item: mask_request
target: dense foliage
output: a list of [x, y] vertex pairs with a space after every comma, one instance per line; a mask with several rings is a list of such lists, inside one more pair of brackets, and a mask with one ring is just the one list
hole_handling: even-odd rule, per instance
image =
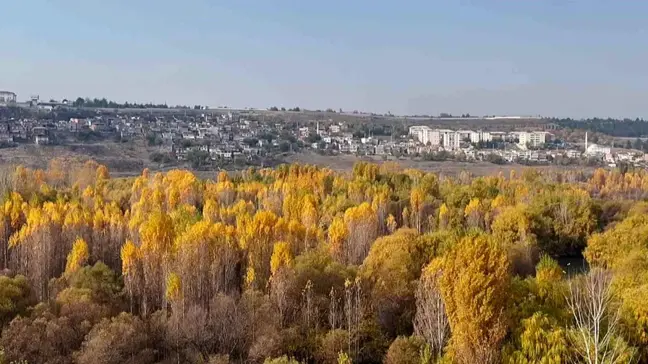
[[[119, 109], [126, 108], [135, 108], [139, 109], [152, 108], [157, 108], [166, 109], [170, 107], [166, 104], [138, 103], [131, 103], [127, 102], [123, 103], [116, 102], [105, 98], [100, 99], [96, 98], [92, 99], [86, 97], [86, 98], [79, 97], [70, 104], [75, 107], [105, 108]], [[189, 108], [186, 106], [175, 106], [175, 108]]]
[[[415, 170], [402, 170], [396, 165], [359, 163], [348, 174], [304, 165], [284, 165], [275, 169], [249, 170], [231, 174], [221, 172], [212, 180], [201, 180], [189, 171], [176, 170], [152, 175], [146, 170], [137, 178], [113, 179], [105, 167], [92, 162], [81, 164], [54, 160], [46, 170], [17, 169], [3, 181], [4, 199], [0, 207], [0, 285], [1, 363], [479, 363], [648, 362], [648, 216], [648, 174], [597, 170], [591, 177], [575, 172], [541, 174], [532, 168], [522, 173], [475, 178], [466, 173], [453, 178]], [[581, 262], [568, 266], [557, 263], [580, 258]]]
[[634, 138], [648, 136], [648, 122], [638, 118], [634, 120], [630, 119], [625, 119], [621, 120], [608, 118], [606, 119], [601, 118], [583, 119], [580, 120], [567, 118], [568, 119], [563, 119], [551, 118], [550, 121], [567, 128], [588, 130], [598, 132], [609, 135], [619, 137], [629, 137]]

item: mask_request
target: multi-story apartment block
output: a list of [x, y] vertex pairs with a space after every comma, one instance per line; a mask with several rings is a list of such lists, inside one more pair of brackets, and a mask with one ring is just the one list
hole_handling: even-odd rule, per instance
[[409, 135], [413, 137], [415, 139], [424, 144], [427, 144], [427, 135], [431, 129], [429, 127], [425, 126], [411, 126], [409, 129]]
[[460, 134], [452, 130], [444, 129], [440, 129], [438, 132], [441, 139], [441, 143], [445, 149], [452, 150], [459, 148], [460, 140]]
[[523, 132], [519, 133], [519, 145], [523, 147], [531, 146], [532, 147], [537, 147], [545, 144], [548, 138], [549, 133], [542, 131], [536, 131], [532, 132]]
[[476, 132], [471, 132], [470, 135], [470, 139], [471, 143], [488, 142], [492, 141], [492, 136], [490, 132], [478, 131]]
[[421, 144], [433, 146], [442, 146], [446, 149], [450, 149], [451, 150], [459, 148], [462, 137], [462, 133], [447, 129], [432, 129], [426, 126], [414, 126], [409, 128], [409, 134], [421, 143]]

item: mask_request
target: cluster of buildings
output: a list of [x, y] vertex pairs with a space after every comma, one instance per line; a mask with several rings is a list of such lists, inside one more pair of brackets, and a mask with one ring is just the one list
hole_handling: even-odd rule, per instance
[[416, 153], [421, 154], [445, 151], [469, 160], [493, 160], [493, 155], [503, 162], [516, 163], [549, 163], [553, 161], [578, 160], [584, 159], [613, 167], [620, 162], [630, 163], [636, 166], [648, 166], [648, 156], [640, 151], [608, 147], [595, 144], [588, 143], [586, 132], [584, 146], [580, 144], [570, 144], [562, 142], [547, 146], [554, 139], [551, 133], [544, 131], [515, 131], [507, 132], [435, 129], [425, 126], [411, 126], [409, 130], [409, 135], [415, 146]]
[[14, 122], [6, 122], [0, 123], [0, 145], [5, 146], [9, 146], [21, 143], [33, 143], [39, 145], [50, 144], [50, 139], [51, 127], [34, 119], [25, 119]]
[[238, 156], [249, 157], [262, 154], [266, 146], [278, 145], [278, 140], [257, 139], [261, 134], [282, 129], [281, 125], [270, 127], [246, 118], [240, 114], [230, 113], [215, 115], [163, 115], [106, 113], [89, 117], [72, 117], [53, 120], [46, 117], [41, 118], [37, 116], [26, 118], [0, 120], [0, 141], [6, 145], [27, 144], [41, 145], [77, 143], [81, 142], [107, 140], [127, 141], [137, 139], [146, 141], [150, 148], [160, 153], [166, 153], [181, 161], [193, 151], [203, 151], [208, 153], [213, 160], [222, 159], [232, 159]]
[[449, 129], [433, 129], [427, 126], [413, 126], [409, 128], [409, 135], [422, 144], [432, 146], [438, 146], [450, 151], [459, 149], [467, 144], [474, 144], [496, 142], [509, 142], [517, 144], [520, 148], [525, 149], [530, 147], [535, 148], [540, 147], [551, 140], [552, 134], [545, 131], [500, 132], [494, 131], [451, 130]]
[[150, 146], [160, 153], [167, 154], [180, 161], [187, 160], [193, 152], [202, 152], [214, 161], [227, 161], [240, 157], [250, 160], [257, 156], [262, 156], [273, 147], [278, 147], [279, 140], [268, 137], [278, 130], [282, 130], [282, 125], [272, 126], [250, 119], [243, 113], [228, 112], [219, 114], [139, 116], [116, 115], [106, 121], [96, 118], [90, 119], [81, 124], [87, 124], [90, 129], [94, 131], [98, 130], [105, 131], [109, 128], [114, 128], [113, 132], [117, 132], [122, 141], [134, 138], [144, 138]]
[[[410, 126], [404, 135], [372, 135], [363, 124], [327, 119], [293, 121], [254, 110], [200, 110], [189, 112], [155, 112], [147, 110], [141, 112], [103, 111], [84, 111], [68, 106], [66, 102], [47, 104], [34, 99], [23, 107], [38, 111], [29, 118], [0, 120], [0, 146], [4, 147], [21, 143], [32, 143], [38, 145], [76, 143], [92, 140], [112, 139], [122, 141], [145, 140], [150, 150], [166, 156], [165, 160], [188, 161], [198, 154], [213, 161], [225, 162], [243, 158], [249, 163], [284, 153], [297, 152], [305, 149], [328, 154], [347, 154], [440, 159], [455, 158], [462, 160], [485, 160], [515, 163], [550, 163], [555, 160], [566, 159], [574, 160], [593, 159], [612, 166], [621, 161], [644, 164], [645, 156], [634, 151], [620, 150], [594, 144], [569, 145], [563, 142], [557, 143], [551, 133], [542, 130], [522, 131], [455, 130], [429, 127], [424, 125]], [[15, 93], [0, 91], [0, 106], [17, 105]], [[58, 109], [55, 118], [49, 111], [49, 107]]]
[[88, 140], [113, 139], [123, 141], [138, 139], [146, 141], [150, 149], [166, 156], [170, 160], [187, 161], [197, 154], [215, 161], [227, 163], [241, 157], [249, 163], [286, 152], [298, 152], [304, 148], [322, 153], [408, 157], [440, 156], [465, 160], [492, 160], [495, 156], [500, 162], [521, 163], [548, 163], [559, 158], [580, 159], [596, 159], [611, 166], [621, 160], [635, 161], [638, 155], [593, 144], [578, 146], [559, 144], [549, 144], [553, 135], [545, 131], [513, 131], [509, 132], [437, 129], [426, 126], [411, 126], [405, 136], [376, 136], [359, 133], [357, 127], [345, 122], [335, 122], [331, 120], [288, 122], [274, 118], [267, 119], [252, 111], [219, 112], [184, 114], [151, 114], [105, 113], [87, 117], [73, 117], [56, 120], [33, 118], [0, 121], [0, 140], [2, 144], [32, 143], [38, 145], [76, 143]]

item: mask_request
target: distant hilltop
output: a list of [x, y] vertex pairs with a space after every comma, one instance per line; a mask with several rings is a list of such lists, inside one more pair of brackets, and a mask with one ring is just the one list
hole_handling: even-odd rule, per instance
[[484, 119], [489, 120], [509, 119], [541, 119], [541, 117], [537, 116], [494, 116], [490, 117], [484, 117]]
[[467, 114], [455, 115], [443, 112], [436, 115], [422, 114], [404, 115], [392, 114], [391, 112], [383, 113], [362, 112], [357, 110], [351, 111], [335, 110], [330, 108], [325, 110], [313, 110], [297, 107], [287, 109], [283, 107], [257, 108], [246, 107], [240, 108], [223, 106], [211, 107], [204, 105], [196, 105], [192, 106], [180, 105], [173, 106], [165, 104], [128, 102], [121, 103], [103, 98], [87, 98], [79, 97], [73, 100], [64, 99], [60, 101], [52, 99], [48, 101], [41, 101], [37, 95], [32, 96], [27, 102], [18, 102], [16, 93], [7, 91], [0, 91], [0, 104], [7, 104], [24, 107], [35, 107], [41, 109], [50, 110], [56, 108], [72, 108], [103, 111], [138, 112], [145, 110], [149, 112], [162, 112], [167, 113], [195, 111], [230, 112], [262, 112], [333, 114], [358, 117], [377, 117], [416, 120], [536, 120], [544, 119], [540, 116], [506, 115], [486, 115], [480, 116]]

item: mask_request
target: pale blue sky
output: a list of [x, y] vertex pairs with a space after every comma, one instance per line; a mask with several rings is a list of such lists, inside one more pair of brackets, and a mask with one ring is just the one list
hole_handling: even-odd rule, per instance
[[119, 101], [160, 102], [240, 107], [299, 106], [314, 109], [328, 108], [409, 114], [422, 113], [521, 114], [569, 116], [648, 117], [648, 25], [648, 0], [475, 0], [471, 1], [293, 0], [182, 0], [5, 0], [0, 7], [0, 88], [15, 91], [21, 100], [38, 93], [42, 98], [105, 97]]

